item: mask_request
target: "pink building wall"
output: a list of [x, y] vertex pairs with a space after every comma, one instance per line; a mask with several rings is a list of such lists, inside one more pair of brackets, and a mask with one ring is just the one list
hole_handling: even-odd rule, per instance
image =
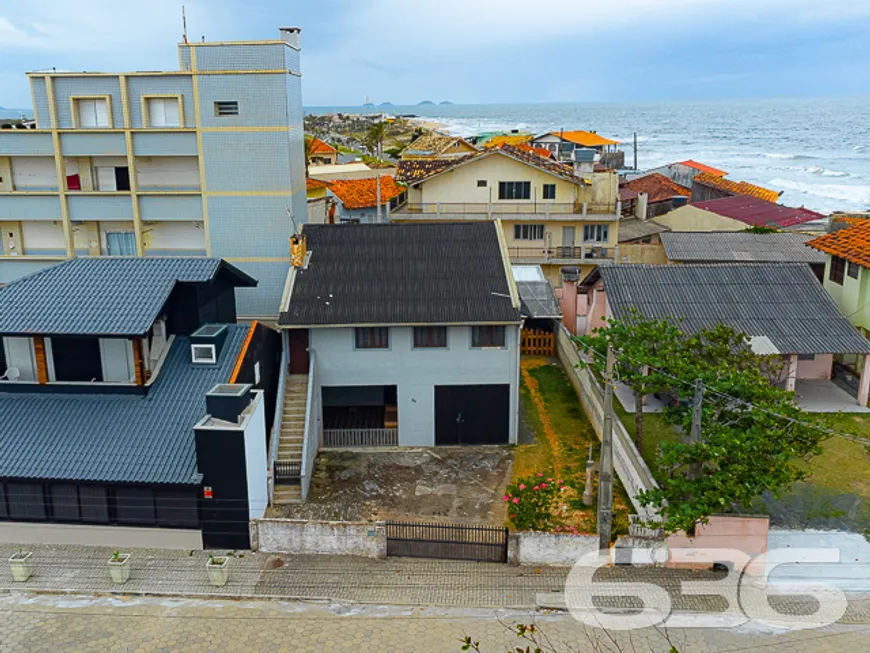
[[[767, 551], [769, 521], [768, 517], [728, 516], [710, 516], [708, 524], [697, 526], [695, 538], [689, 538], [684, 532], [668, 537], [668, 549], [680, 548], [715, 549], [731, 549], [743, 552], [751, 558]], [[669, 559], [665, 566], [669, 568], [699, 569], [710, 567], [708, 563], [673, 562]], [[716, 562], [727, 562], [727, 560], [716, 560]]]
[[833, 354], [817, 354], [814, 360], [798, 360], [797, 369], [797, 379], [830, 379], [832, 374], [833, 362]]
[[606, 293], [603, 289], [603, 285], [599, 282], [594, 289], [590, 291], [591, 299], [585, 326], [585, 333], [588, 334], [598, 328], [606, 325], [606, 319], [610, 314], [607, 300]]

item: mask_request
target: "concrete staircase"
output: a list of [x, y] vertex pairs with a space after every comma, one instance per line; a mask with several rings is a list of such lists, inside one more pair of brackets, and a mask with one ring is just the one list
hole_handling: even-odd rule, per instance
[[[306, 416], [306, 406], [308, 391], [308, 375], [290, 375], [286, 378], [282, 418], [277, 458], [278, 462], [294, 462], [301, 466]], [[301, 484], [276, 484], [274, 491], [274, 504], [281, 505], [302, 503]]]

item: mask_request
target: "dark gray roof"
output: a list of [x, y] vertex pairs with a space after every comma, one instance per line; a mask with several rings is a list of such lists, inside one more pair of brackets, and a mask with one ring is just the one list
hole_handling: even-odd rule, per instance
[[470, 223], [305, 225], [304, 231], [311, 256], [307, 269], [290, 270], [294, 278], [288, 305], [282, 307], [279, 324], [287, 326], [409, 324], [508, 323], [521, 321], [519, 308], [512, 305], [509, 282], [495, 222]]
[[561, 318], [561, 309], [553, 288], [549, 281], [517, 281], [516, 283], [521, 302], [521, 311], [523, 315], [532, 318]]
[[16, 478], [66, 479], [97, 482], [183, 484], [195, 483], [197, 472], [193, 426], [206, 414], [205, 393], [217, 384], [229, 381], [249, 328], [230, 324], [229, 333], [216, 365], [202, 366], [191, 363], [188, 338], [176, 338], [159, 374], [147, 395], [93, 395], [0, 393], [0, 452], [0, 477]]
[[676, 261], [710, 262], [796, 262], [824, 264], [826, 257], [824, 253], [805, 246], [806, 242], [816, 236], [797, 233], [780, 233], [758, 234], [742, 232], [668, 232], [659, 235], [669, 260]]
[[846, 319], [807, 265], [798, 263], [760, 264], [745, 263], [725, 265], [701, 264], [667, 265], [612, 265], [599, 267], [613, 316], [628, 319], [632, 308], [649, 318], [681, 318], [681, 328], [690, 332], [720, 324], [730, 325], [751, 337], [766, 336], [782, 354], [870, 353], [870, 344]]
[[668, 231], [668, 228], [652, 220], [640, 220], [636, 218], [624, 218], [619, 221], [619, 227], [618, 236], [619, 242], [625, 242], [638, 239]]
[[76, 258], [45, 269], [17, 280], [0, 289], [0, 334], [132, 335], [145, 334], [156, 319], [177, 282], [205, 283], [213, 280], [220, 270], [227, 269], [234, 275], [238, 286], [255, 286], [257, 282], [241, 271], [218, 258], [190, 257], [107, 257], [103, 258]]

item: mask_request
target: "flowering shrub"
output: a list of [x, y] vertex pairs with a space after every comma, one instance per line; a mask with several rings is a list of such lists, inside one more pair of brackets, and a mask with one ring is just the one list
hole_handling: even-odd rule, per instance
[[541, 472], [509, 485], [503, 498], [507, 505], [509, 519], [515, 530], [545, 531], [550, 529], [552, 524], [554, 502], [564, 485], [563, 480], [545, 476]]

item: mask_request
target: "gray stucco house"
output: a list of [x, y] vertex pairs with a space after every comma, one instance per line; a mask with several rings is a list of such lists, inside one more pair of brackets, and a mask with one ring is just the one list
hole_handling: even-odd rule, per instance
[[304, 267], [290, 269], [278, 326], [286, 332], [290, 377], [309, 374], [307, 381], [319, 403], [321, 446], [419, 446], [516, 443], [517, 437], [519, 362], [520, 302], [498, 223], [460, 224], [373, 224], [307, 225], [302, 229], [308, 253]]

